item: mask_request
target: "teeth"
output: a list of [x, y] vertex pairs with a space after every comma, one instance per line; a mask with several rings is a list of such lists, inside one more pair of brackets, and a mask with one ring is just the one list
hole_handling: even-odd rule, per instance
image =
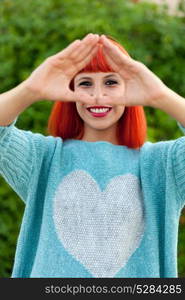
[[101, 113], [109, 111], [109, 108], [103, 108], [99, 109], [95, 108], [90, 108], [90, 111], [96, 113]]

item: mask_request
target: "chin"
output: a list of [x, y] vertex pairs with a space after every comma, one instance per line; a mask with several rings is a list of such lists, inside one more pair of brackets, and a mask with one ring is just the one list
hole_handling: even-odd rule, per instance
[[92, 130], [93, 129], [99, 131], [107, 130], [111, 128], [111, 127], [115, 125], [115, 122], [114, 124], [106, 125], [104, 124], [100, 125], [102, 124], [97, 125], [97, 124], [94, 126], [90, 124], [86, 124], [89, 128], [90, 126]]

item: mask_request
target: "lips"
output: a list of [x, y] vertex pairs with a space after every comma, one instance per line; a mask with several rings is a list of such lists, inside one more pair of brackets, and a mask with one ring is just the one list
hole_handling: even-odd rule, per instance
[[103, 110], [108, 109], [110, 110], [112, 107], [110, 106], [91, 106], [87, 107], [87, 110], [90, 111], [92, 109], [102, 110], [103, 108]]
[[101, 108], [112, 108], [112, 106], [90, 106], [86, 107], [87, 109], [94, 108], [100, 109]]
[[91, 115], [92, 116], [97, 118], [98, 117], [105, 117], [112, 109], [112, 107], [110, 106], [90, 106], [86, 108]]

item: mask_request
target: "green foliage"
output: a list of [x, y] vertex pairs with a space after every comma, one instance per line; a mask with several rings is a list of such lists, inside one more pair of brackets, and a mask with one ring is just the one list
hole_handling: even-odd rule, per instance
[[[136, 5], [130, 1], [100, 0], [89, 1], [85, 0], [34, 0], [15, 0], [1, 0], [0, 11], [0, 89], [1, 93], [12, 88], [28, 77], [31, 72], [47, 57], [60, 51], [75, 39], [82, 38], [89, 32], [112, 35], [124, 46], [133, 58], [144, 63], [172, 89], [185, 97], [185, 78], [184, 74], [185, 66], [184, 54], [185, 50], [185, 44], [183, 38], [185, 34], [185, 17], [168, 16], [165, 8], [149, 3], [140, 3]], [[17, 195], [11, 189], [1, 177], [0, 180], [0, 277], [10, 277], [16, 243], [24, 207]], [[175, 139], [182, 135], [175, 121], [163, 112], [156, 109], [145, 107], [148, 124], [148, 140], [155, 142], [161, 140]], [[41, 101], [28, 108], [19, 118], [16, 127], [46, 134], [47, 121], [52, 105], [51, 101]], [[179, 270], [179, 277], [185, 276], [185, 233], [185, 227], [181, 224], [179, 232], [179, 254], [178, 258]]]

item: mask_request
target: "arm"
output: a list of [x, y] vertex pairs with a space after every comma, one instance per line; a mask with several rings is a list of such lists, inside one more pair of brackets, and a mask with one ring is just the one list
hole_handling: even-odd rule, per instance
[[[118, 72], [123, 79], [125, 83], [125, 89], [123, 93], [120, 98], [120, 102], [115, 104], [120, 104], [128, 106], [135, 106], [139, 105], [143, 106], [147, 106], [160, 109], [164, 111], [174, 118], [183, 126], [185, 126], [185, 99], [173, 91], [165, 85], [159, 77], [158, 77], [142, 63], [137, 61], [126, 55], [116, 46], [113, 44], [103, 35], [100, 39], [103, 42], [105, 55], [108, 62], [115, 71]], [[113, 98], [111, 100], [115, 102]]]
[[93, 100], [86, 94], [79, 94], [71, 91], [69, 87], [70, 82], [75, 75], [79, 71], [90, 61], [98, 49], [97, 44], [100, 36], [89, 34], [82, 40], [76, 40], [65, 49], [58, 53], [48, 58], [23, 82], [15, 88], [0, 95], [0, 126], [4, 126], [9, 124], [23, 111], [29, 106], [35, 102], [44, 99], [55, 101], [55, 100], [70, 101], [82, 101], [87, 102]]
[[14, 88], [2, 94], [0, 94], [0, 126], [6, 126], [13, 122], [16, 117], [21, 113], [29, 106], [35, 102], [39, 100], [40, 100], [38, 96], [30, 90], [28, 85], [26, 81], [25, 81], [21, 83], [21, 84]]
[[167, 90], [163, 97], [156, 99], [154, 103], [151, 106], [162, 110], [171, 116], [175, 119], [184, 127], [185, 127], [185, 99], [170, 89], [167, 89]]
[[[32, 188], [30, 182], [39, 180], [39, 176], [42, 166], [47, 175], [50, 165], [50, 161], [56, 148], [57, 142], [62, 148], [62, 139], [58, 139], [51, 136], [44, 136], [40, 134], [22, 130], [14, 126], [15, 122], [13, 122], [19, 114], [31, 104], [42, 99], [69, 101], [76, 101], [76, 99], [82, 99], [81, 95], [74, 92], [69, 89], [69, 83], [77, 72], [90, 60], [97, 49], [94, 45], [97, 41], [97, 36], [87, 36], [81, 41], [75, 41], [65, 49], [57, 54], [47, 59], [33, 72], [29, 78], [13, 89], [0, 95], [0, 174], [18, 195], [26, 202], [29, 194], [28, 191]], [[88, 96], [85, 94], [83, 99], [87, 100]]]
[[[170, 89], [151, 71], [142, 63], [135, 60], [127, 56], [116, 46], [109, 41], [105, 36], [101, 36], [101, 40], [104, 46], [103, 48], [108, 62], [113, 69], [120, 74], [125, 83], [125, 88], [123, 93], [120, 97], [120, 99], [111, 97], [111, 100], [114, 104], [130, 106], [135, 106], [139, 105], [152, 107], [161, 109], [177, 120], [184, 129], [185, 125], [185, 99]], [[185, 135], [175, 140], [167, 141], [162, 141], [153, 144], [149, 142], [144, 145], [144, 149], [147, 150], [145, 155], [149, 155], [151, 162], [150, 167], [156, 163], [156, 172], [159, 172], [163, 164], [166, 176], [165, 190], [167, 186], [170, 186], [168, 190], [173, 192], [174, 201], [177, 201], [180, 210], [185, 204]], [[158, 164], [158, 158], [162, 157], [161, 163]], [[153, 176], [152, 171], [151, 173], [151, 179]]]

